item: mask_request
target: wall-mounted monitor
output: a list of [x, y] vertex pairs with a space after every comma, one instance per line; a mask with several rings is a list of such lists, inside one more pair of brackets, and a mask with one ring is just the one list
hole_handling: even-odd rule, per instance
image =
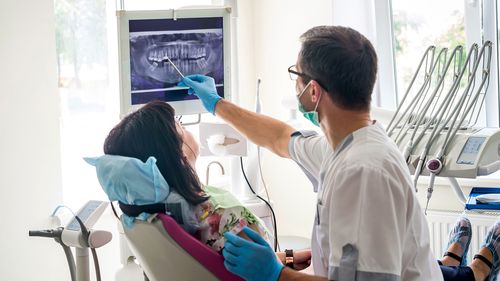
[[119, 66], [121, 116], [125, 115], [152, 100], [159, 100], [167, 102], [175, 108], [177, 115], [202, 113], [206, 111], [195, 95], [188, 95], [186, 87], [178, 87], [177, 83], [183, 79], [172, 64], [174, 64], [183, 75], [200, 74], [214, 77], [218, 94], [226, 99], [230, 99], [231, 83], [230, 53], [231, 49], [230, 30], [230, 8], [199, 8], [157, 11], [117, 11], [119, 34]]

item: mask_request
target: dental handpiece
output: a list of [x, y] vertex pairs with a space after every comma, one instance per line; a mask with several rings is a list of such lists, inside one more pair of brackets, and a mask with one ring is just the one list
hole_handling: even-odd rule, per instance
[[166, 59], [171, 63], [174, 68], [183, 79], [185, 77], [180, 71], [175, 64], [171, 61], [169, 57], [165, 55]]
[[432, 196], [434, 187], [435, 174], [431, 174], [430, 177], [430, 181], [429, 186], [427, 190], [426, 203], [424, 214], [427, 215], [427, 212], [430, 200]]
[[430, 179], [429, 186], [427, 190], [427, 201], [424, 214], [427, 215], [427, 211], [429, 204], [429, 202], [432, 196], [434, 188], [434, 184], [436, 175], [440, 172], [443, 166], [442, 161], [438, 158], [432, 158], [434, 159], [430, 159], [426, 164], [426, 168], [430, 173]]

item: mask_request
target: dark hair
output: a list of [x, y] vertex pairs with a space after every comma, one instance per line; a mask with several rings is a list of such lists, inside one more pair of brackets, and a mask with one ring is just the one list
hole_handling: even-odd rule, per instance
[[371, 102], [371, 96], [376, 78], [377, 68], [377, 55], [372, 45], [368, 39], [358, 32], [350, 28], [338, 26], [317, 26], [306, 31], [300, 38], [302, 46], [299, 56], [299, 63], [301, 70], [308, 77], [304, 77], [306, 83], [312, 79], [317, 81], [329, 94], [333, 101], [339, 106], [345, 109], [352, 110], [368, 110]]
[[168, 183], [171, 188], [176, 191], [191, 204], [196, 205], [209, 199], [204, 193], [198, 178], [194, 170], [183, 156], [182, 149], [182, 139], [177, 130], [176, 126], [174, 109], [166, 103], [158, 101], [153, 101], [127, 116], [111, 130], [104, 143], [104, 154], [117, 155], [137, 158], [144, 162], [151, 156], [157, 159], [157, 165], [161, 173]]

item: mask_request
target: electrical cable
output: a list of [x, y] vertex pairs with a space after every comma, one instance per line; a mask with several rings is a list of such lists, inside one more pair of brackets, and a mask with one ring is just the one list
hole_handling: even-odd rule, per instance
[[96, 275], [96, 279], [97, 281], [101, 281], [101, 275], [100, 270], [99, 263], [97, 255], [96, 250], [95, 248], [91, 248], [92, 255], [94, 263], [95, 271]]
[[117, 220], [118, 219], [120, 222], [120, 218], [117, 213], [113, 203], [114, 202], [110, 201], [111, 208], [113, 213]]
[[[51, 216], [55, 216], [57, 213], [59, 209], [64, 208], [70, 211], [73, 216], [78, 223], [82, 231], [82, 233], [84, 236], [84, 238], [88, 238], [88, 237], [90, 233], [87, 229], [86, 227], [79, 217], [75, 214], [71, 208], [65, 205], [58, 205], [54, 210], [51, 215]], [[88, 239], [86, 239], [87, 246], [88, 246]]]
[[[271, 202], [266, 183], [265, 183], [262, 170], [261, 159], [261, 148], [259, 145], [257, 148], [258, 167], [259, 167], [260, 178], [264, 188], [268, 202]], [[281, 251], [280, 246], [278, 240], [277, 242], [277, 247], [278, 251]], [[273, 229], [276, 229], [276, 225], [274, 219], [273, 222]]]
[[88, 243], [88, 239], [90, 232], [89, 232], [84, 224], [79, 217], [75, 214], [71, 208], [65, 205], [58, 205], [54, 210], [51, 215], [51, 216], [55, 216], [59, 209], [64, 208], [65, 208], [71, 212], [75, 219], [78, 223], [82, 232], [83, 236], [84, 236], [84, 240], [86, 244], [85, 246], [89, 246]]
[[269, 202], [268, 202], [263, 198], [256, 193], [252, 187], [248, 179], [244, 170], [243, 163], [243, 159], [244, 158], [240, 157], [240, 165], [242, 173], [248, 186], [254, 195], [265, 203], [269, 208], [272, 214], [273, 222], [274, 226], [275, 224], [274, 231], [274, 250], [276, 253], [278, 244], [276, 218], [275, 213], [272, 207]]
[[61, 208], [65, 208], [65, 209], [69, 210], [70, 214], [71, 213], [75, 218], [76, 216], [72, 209], [69, 207], [65, 205], [58, 205], [53, 211], [51, 215], [49, 216], [54, 217], [55, 217], [58, 212]]
[[261, 162], [261, 153], [260, 147], [261, 149], [260, 145], [257, 149], [258, 166], [259, 168], [260, 178], [264, 188], [266, 195], [268, 203], [269, 201], [270, 203], [270, 198], [266, 184], [264, 180], [262, 171]]
[[68, 263], [71, 279], [71, 281], [77, 281], [76, 276], [76, 271], [74, 258], [70, 248], [62, 243], [60, 243], [63, 249]]

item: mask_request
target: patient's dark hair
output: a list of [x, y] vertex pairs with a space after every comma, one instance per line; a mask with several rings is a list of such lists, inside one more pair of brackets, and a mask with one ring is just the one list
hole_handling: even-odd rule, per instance
[[201, 184], [195, 172], [183, 155], [182, 148], [182, 137], [178, 132], [176, 126], [174, 109], [166, 103], [158, 101], [153, 101], [127, 116], [111, 130], [104, 143], [104, 154], [117, 155], [137, 158], [144, 162], [151, 156], [157, 159], [157, 165], [161, 173], [168, 183], [171, 189], [177, 192], [190, 203], [195, 205], [203, 202], [209, 199], [205, 195], [202, 189]]

